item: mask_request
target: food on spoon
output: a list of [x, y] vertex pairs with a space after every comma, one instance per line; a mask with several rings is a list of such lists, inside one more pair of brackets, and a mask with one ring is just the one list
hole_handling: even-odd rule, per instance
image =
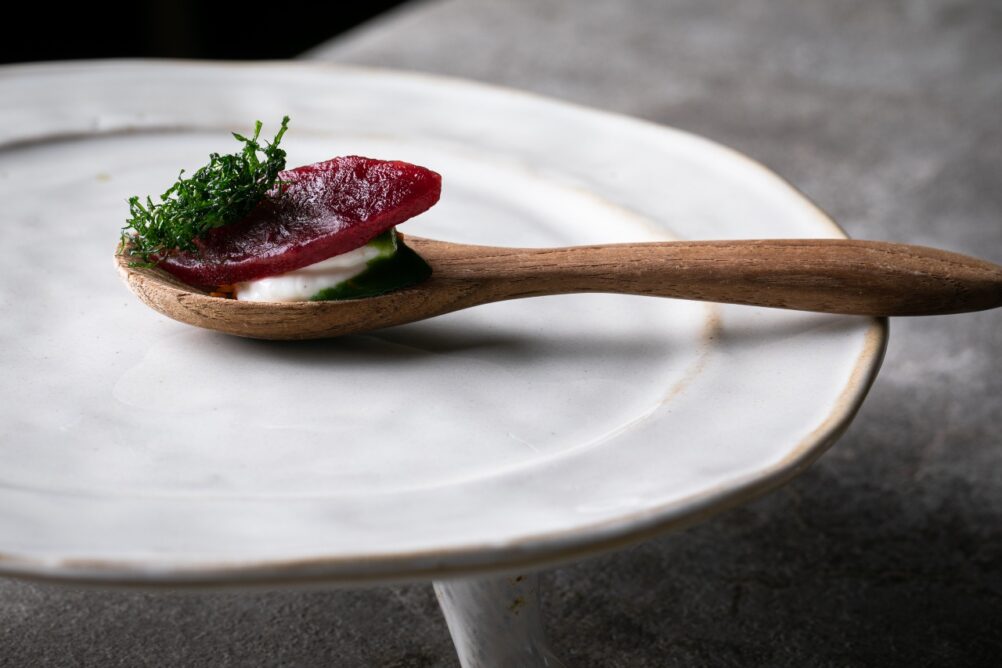
[[136, 196], [130, 199], [131, 218], [123, 233], [122, 252], [127, 252], [139, 263], [159, 267], [188, 284], [209, 290], [211, 294], [260, 301], [295, 301], [370, 297], [426, 280], [432, 270], [406, 245], [394, 227], [431, 207], [439, 199], [441, 180], [436, 172], [408, 163], [348, 155], [285, 171], [285, 151], [277, 147], [288, 125], [288, 116], [272, 142], [259, 143], [260, 122], [251, 138], [233, 134], [244, 146], [242, 153], [224, 156], [212, 153], [209, 163], [187, 178], [180, 178], [156, 203], [148, 196], [144, 205]]

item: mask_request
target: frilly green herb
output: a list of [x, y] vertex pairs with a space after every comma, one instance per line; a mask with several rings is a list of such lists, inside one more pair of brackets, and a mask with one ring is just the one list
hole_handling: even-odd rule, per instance
[[[188, 178], [184, 178], [184, 169], [179, 174], [178, 181], [162, 194], [158, 203], [147, 195], [144, 204], [138, 196], [129, 198], [130, 216], [123, 230], [121, 249], [128, 247], [130, 254], [147, 266], [155, 264], [155, 260], [175, 250], [194, 250], [196, 238], [212, 229], [237, 221], [246, 216], [275, 184], [279, 173], [285, 168], [286, 154], [279, 144], [288, 127], [289, 117], [285, 115], [278, 132], [271, 142], [264, 141], [264, 147], [258, 140], [262, 127], [260, 120], [256, 122], [253, 136], [249, 138], [237, 133], [232, 133], [235, 139], [245, 144], [241, 152], [228, 155], [210, 154], [210, 162], [196, 171]], [[264, 159], [259, 158], [258, 153], [263, 153]]]

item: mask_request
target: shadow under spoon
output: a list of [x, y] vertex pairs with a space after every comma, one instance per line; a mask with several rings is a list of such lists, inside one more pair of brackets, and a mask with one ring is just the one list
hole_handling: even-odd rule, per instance
[[162, 270], [130, 267], [128, 257], [116, 256], [117, 267], [133, 292], [147, 305], [177, 321], [234, 335], [265, 339], [304, 339], [334, 337], [408, 323], [491, 302], [535, 296], [578, 293], [619, 293], [866, 316], [941, 315], [1002, 307], [1002, 266], [964, 255], [923, 247], [883, 242], [833, 239], [811, 239], [665, 242], [530, 249], [475, 246], [407, 236], [407, 243], [432, 266], [432, 277], [418, 285], [376, 297], [353, 300], [279, 303], [241, 301], [213, 296], [180, 282]]

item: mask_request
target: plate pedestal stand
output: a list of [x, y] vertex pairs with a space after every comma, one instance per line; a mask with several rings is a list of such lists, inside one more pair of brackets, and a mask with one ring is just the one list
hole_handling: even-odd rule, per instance
[[538, 575], [519, 576], [457, 579], [435, 582], [434, 589], [443, 612], [463, 668], [564, 668], [564, 664], [551, 652], [544, 636], [541, 620]]

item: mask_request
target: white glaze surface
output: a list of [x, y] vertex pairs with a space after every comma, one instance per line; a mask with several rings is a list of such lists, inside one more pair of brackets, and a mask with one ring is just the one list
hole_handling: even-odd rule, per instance
[[462, 668], [566, 668], [549, 648], [543, 628], [540, 604], [538, 576], [517, 576], [455, 579], [435, 582], [434, 589], [449, 628]]
[[306, 65], [206, 65], [155, 63], [81, 64], [0, 68], [0, 197], [4, 203], [0, 277], [0, 567], [2, 571], [103, 580], [383, 579], [453, 573], [531, 563], [610, 546], [735, 501], [791, 475], [829, 443], [849, 418], [879, 363], [885, 330], [872, 320], [606, 295], [552, 297], [491, 305], [367, 336], [303, 343], [271, 343], [231, 338], [177, 324], [145, 308], [118, 282], [110, 254], [131, 194], [159, 193], [181, 167], [195, 168], [210, 151], [233, 149], [227, 131], [292, 115], [288, 144], [290, 166], [351, 153], [421, 163], [443, 174], [443, 201], [400, 231], [451, 241], [520, 246], [689, 238], [839, 236], [837, 228], [785, 183], [737, 154], [684, 133], [501, 90], [423, 76]]

